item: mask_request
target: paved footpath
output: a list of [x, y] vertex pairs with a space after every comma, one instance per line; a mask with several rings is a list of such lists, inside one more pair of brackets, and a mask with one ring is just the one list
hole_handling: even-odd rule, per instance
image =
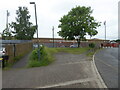
[[[49, 88], [53, 87], [66, 88], [70, 87], [71, 88], [98, 88], [102, 87], [103, 88], [102, 84], [101, 84], [99, 79], [95, 72], [92, 60], [84, 54], [78, 55], [70, 54], [62, 52], [55, 54], [56, 61], [51, 64], [47, 66], [32, 68], [24, 68], [20, 67], [20, 68], [15, 67], [9, 70], [3, 71], [3, 88]], [[24, 60], [26, 60], [25, 58]]]
[[32, 52], [29, 53], [20, 60], [14, 64], [12, 68], [16, 69], [16, 68], [20, 69], [18, 68], [26, 68], [27, 66], [28, 60], [29, 62], [29, 57], [31, 53]]

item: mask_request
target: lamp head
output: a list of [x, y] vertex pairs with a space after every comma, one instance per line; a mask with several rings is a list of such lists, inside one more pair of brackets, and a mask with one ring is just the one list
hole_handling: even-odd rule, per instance
[[35, 4], [35, 2], [30, 2], [30, 4]]

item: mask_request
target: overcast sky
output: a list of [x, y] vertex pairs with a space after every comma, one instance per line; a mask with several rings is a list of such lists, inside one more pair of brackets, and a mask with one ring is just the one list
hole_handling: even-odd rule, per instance
[[[0, 5], [0, 33], [5, 29], [6, 25], [6, 11], [7, 9], [10, 13], [9, 19], [9, 23], [12, 23], [10, 22], [15, 21], [16, 13], [16, 9], [17, 11], [19, 6], [24, 6], [28, 7], [28, 9], [30, 13], [31, 17], [30, 21], [35, 25], [35, 24], [34, 5], [28, 3], [32, 1], [33, 1], [36, 3], [37, 9], [38, 27], [39, 33], [39, 37], [52, 37], [52, 28], [54, 25], [55, 31], [55, 38], [59, 38], [58, 34], [56, 33], [61, 29], [57, 27], [60, 23], [59, 21], [62, 16], [67, 14], [73, 7], [80, 6], [89, 6], [93, 9], [93, 13], [92, 15], [97, 21], [102, 22], [101, 26], [98, 28], [97, 29], [98, 33], [99, 34], [91, 38], [95, 38], [104, 39], [105, 34], [104, 33], [105, 30], [103, 22], [106, 21], [107, 29], [107, 39], [117, 39], [118, 37], [118, 1], [120, 0], [1, 0]], [[36, 34], [33, 36], [36, 37]], [[87, 38], [89, 38], [88, 35]]]

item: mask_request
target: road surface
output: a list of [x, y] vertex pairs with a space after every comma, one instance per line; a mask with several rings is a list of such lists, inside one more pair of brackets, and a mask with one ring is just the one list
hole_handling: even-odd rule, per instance
[[107, 48], [103, 49], [96, 53], [95, 57], [95, 61], [97, 68], [103, 79], [108, 88], [118, 88], [118, 48]]
[[98, 75], [97, 77], [95, 70], [94, 72], [94, 67], [91, 59], [93, 58], [86, 56], [85, 52], [84, 54], [76, 55], [68, 53], [61, 52], [54, 54], [56, 61], [47, 66], [31, 68], [22, 68], [23, 65], [20, 63], [25, 60], [26, 60], [26, 58], [22, 58], [24, 59], [20, 62], [16, 63], [19, 67], [14, 66], [14, 68], [12, 68], [9, 70], [3, 70], [2, 75], [3, 76], [2, 79], [3, 80], [2, 85], [3, 88], [50, 88], [54, 87], [73, 88], [103, 88], [103, 86], [99, 80]]

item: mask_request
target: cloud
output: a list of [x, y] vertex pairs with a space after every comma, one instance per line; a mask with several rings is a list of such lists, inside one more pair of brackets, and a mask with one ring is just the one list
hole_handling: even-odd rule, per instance
[[[118, 30], [118, 1], [120, 0], [2, 0], [0, 4], [0, 17], [2, 17], [0, 23], [0, 33], [6, 26], [6, 10], [8, 10], [10, 11], [9, 22], [15, 21], [16, 13], [15, 15], [17, 8], [18, 10], [18, 6], [24, 6], [28, 7], [28, 8], [30, 12], [31, 17], [30, 21], [34, 23], [32, 24], [35, 24], [34, 5], [29, 4], [30, 1], [35, 1], [37, 8], [38, 25], [39, 31], [39, 37], [51, 37], [52, 35], [52, 26], [56, 27], [55, 28], [55, 37], [59, 37], [57, 33], [60, 29], [61, 28], [58, 28], [60, 18], [64, 15], [68, 13], [72, 8], [80, 5], [81, 6], [91, 6], [91, 7], [93, 10], [93, 15], [97, 21], [104, 22], [106, 19], [107, 25], [107, 29], [109, 30], [108, 35], [108, 39], [117, 38]], [[104, 37], [104, 27], [103, 25], [97, 29], [99, 32], [100, 33], [96, 36], [95, 37], [99, 38]], [[114, 29], [114, 37], [112, 33], [112, 32]], [[10, 4], [7, 4], [8, 3]], [[36, 38], [36, 35], [35, 36]]]

